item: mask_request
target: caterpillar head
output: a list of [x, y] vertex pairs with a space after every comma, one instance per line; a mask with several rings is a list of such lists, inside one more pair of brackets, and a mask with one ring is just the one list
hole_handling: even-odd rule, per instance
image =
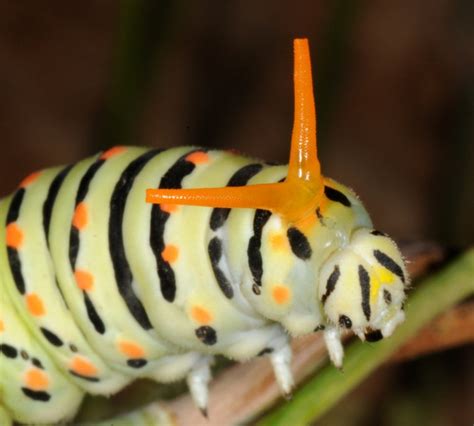
[[319, 298], [324, 308], [325, 313], [330, 322], [346, 329], [350, 329], [362, 339], [374, 341], [391, 335], [396, 326], [405, 319], [402, 308], [405, 297], [405, 290], [407, 275], [402, 257], [395, 243], [384, 234], [378, 231], [363, 228], [355, 231], [352, 236], [348, 245], [332, 254], [323, 265], [320, 275]]

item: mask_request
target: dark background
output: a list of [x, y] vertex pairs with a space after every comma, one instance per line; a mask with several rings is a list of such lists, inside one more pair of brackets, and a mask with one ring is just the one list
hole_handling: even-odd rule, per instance
[[[333, 1], [255, 2], [110, 0], [97, 2], [29, 1], [0, 1], [0, 192], [10, 193], [22, 177], [37, 169], [76, 161], [118, 143], [163, 147], [190, 144], [236, 150], [271, 161], [287, 162], [292, 121], [292, 38], [303, 36], [310, 38], [318, 115], [319, 152], [324, 173], [354, 188], [366, 204], [377, 226], [400, 240], [435, 240], [447, 246], [461, 248], [474, 242], [474, 1], [468, 0]], [[474, 416], [472, 352], [461, 348], [381, 371], [325, 418], [324, 424], [471, 424]]]

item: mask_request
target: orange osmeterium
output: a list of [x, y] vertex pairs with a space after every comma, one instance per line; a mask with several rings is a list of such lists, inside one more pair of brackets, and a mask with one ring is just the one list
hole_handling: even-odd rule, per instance
[[183, 189], [148, 189], [146, 195], [146, 202], [157, 204], [177, 204], [199, 206], [229, 208], [256, 208], [269, 210], [280, 215], [289, 222], [297, 222], [315, 211], [321, 200], [323, 192], [323, 186], [316, 146], [316, 116], [314, 102], [309, 47], [307, 39], [294, 39], [294, 90], [295, 100], [294, 123], [291, 142], [290, 159], [287, 178], [281, 183], [251, 185], [242, 187]]

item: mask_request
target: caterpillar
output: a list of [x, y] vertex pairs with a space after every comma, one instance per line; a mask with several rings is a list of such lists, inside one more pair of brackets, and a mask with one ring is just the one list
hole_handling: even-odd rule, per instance
[[185, 377], [197, 407], [206, 415], [211, 364], [216, 353], [241, 362], [261, 354], [269, 357], [282, 393], [289, 394], [292, 388], [290, 337], [322, 331], [332, 363], [339, 367], [344, 357], [340, 334], [349, 329], [363, 340], [374, 341], [389, 336], [404, 319], [403, 305], [408, 277], [398, 246], [382, 232], [375, 230], [366, 210], [352, 190], [321, 174], [316, 145], [316, 121], [308, 40], [294, 39], [294, 73], [295, 115], [288, 166], [271, 165], [230, 152], [183, 146], [166, 150], [118, 146], [70, 166], [43, 170], [25, 178], [14, 193], [0, 201], [0, 276], [1, 294], [0, 331], [0, 418], [28, 423], [59, 422], [73, 418], [85, 393], [111, 395], [136, 378], [145, 377], [166, 383]]

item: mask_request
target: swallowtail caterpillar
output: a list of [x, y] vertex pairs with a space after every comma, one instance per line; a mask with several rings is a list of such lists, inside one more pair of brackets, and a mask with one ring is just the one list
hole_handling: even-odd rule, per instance
[[351, 189], [321, 175], [316, 146], [316, 123], [308, 40], [294, 40], [294, 72], [295, 114], [289, 166], [273, 166], [228, 152], [190, 147], [156, 150], [119, 146], [70, 166], [44, 170], [27, 177], [13, 194], [0, 201], [0, 273], [1, 283], [0, 340], [0, 415], [22, 422], [59, 422], [73, 417], [85, 393], [112, 395], [136, 377], [146, 377], [165, 383], [185, 377], [196, 405], [206, 413], [212, 358], [217, 353], [240, 362], [265, 353], [270, 359], [281, 391], [287, 395], [293, 387], [289, 338], [322, 330], [330, 357], [335, 366], [342, 366], [341, 331], [349, 329], [362, 339], [373, 341], [389, 336], [404, 317], [402, 307], [408, 278], [402, 257], [394, 241], [374, 229], [366, 210]]

